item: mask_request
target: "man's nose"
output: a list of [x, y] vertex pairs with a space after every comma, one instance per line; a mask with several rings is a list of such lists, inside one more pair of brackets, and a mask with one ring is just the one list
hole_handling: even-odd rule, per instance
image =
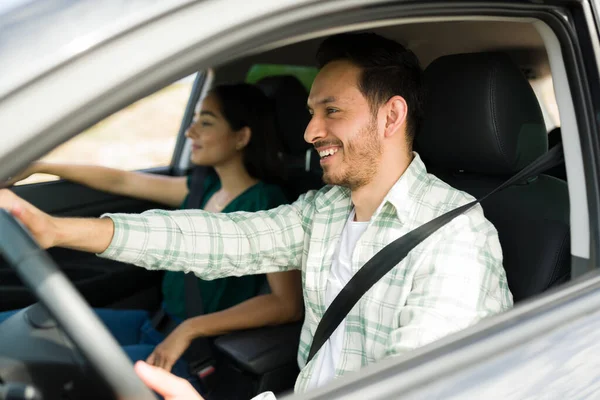
[[312, 144], [319, 140], [324, 138], [326, 135], [326, 130], [322, 119], [315, 116], [313, 116], [310, 121], [306, 128], [304, 135], [304, 140], [308, 143]]

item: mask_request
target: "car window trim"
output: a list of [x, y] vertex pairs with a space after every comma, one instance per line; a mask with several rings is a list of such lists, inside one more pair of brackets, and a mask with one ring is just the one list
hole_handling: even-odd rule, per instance
[[[199, 64], [214, 65], [232, 58], [240, 51], [242, 44], [232, 45], [230, 41], [225, 41], [219, 44], [224, 47], [224, 51], [219, 52], [213, 47], [210, 54], [206, 54], [202, 61], [198, 62], [199, 56], [192, 53], [196, 52], [191, 50], [186, 54], [188, 58], [184, 59], [177, 54], [177, 60], [173, 59], [169, 67], [169, 62], [165, 62], [160, 66], [153, 67], [151, 71], [145, 71], [143, 77], [147, 79], [143, 89], [136, 85], [128, 82], [120, 85], [120, 89], [128, 93], [105, 97], [119, 100], [112, 103], [111, 107], [115, 107], [126, 102], [132, 98], [137, 96], [142, 92], [146, 91], [151, 87], [155, 87], [156, 83], [167, 77], [173, 78], [174, 70], [178, 71], [182, 77], [192, 72], [192, 65], [197, 69]], [[251, 47], [251, 44], [262, 41], [267, 41], [266, 36], [270, 33], [266, 33], [256, 36], [248, 41], [242, 41], [246, 48]], [[548, 304], [553, 297], [549, 295], [540, 297], [534, 304], [541, 311], [543, 306]], [[490, 7], [482, 9], [473, 7], [470, 12], [477, 16], [487, 11], [493, 13], [498, 11]], [[400, 5], [396, 5], [396, 10], [402, 10], [405, 16], [410, 16], [409, 8]], [[430, 9], [432, 15], [438, 15], [443, 14], [440, 10], [442, 6], [435, 8]], [[590, 212], [590, 219], [597, 225], [598, 219], [597, 213]], [[521, 6], [535, 9], [546, 9], [539, 5]], [[591, 239], [594, 246], [597, 247], [597, 238], [593, 236]], [[104, 106], [98, 113], [104, 113], [110, 107]], [[460, 15], [469, 14], [463, 9], [459, 9]], [[301, 24], [296, 24], [292, 29], [299, 30]], [[339, 20], [329, 21], [330, 26], [335, 24]], [[509, 312], [506, 317], [512, 317], [516, 314]], [[419, 8], [420, 13], [416, 13], [421, 16], [426, 14]], [[497, 325], [505, 320], [495, 320]], [[590, 197], [590, 200], [597, 200], [597, 197]], [[597, 206], [590, 202], [590, 208]], [[148, 83], [151, 78], [154, 84]], [[134, 90], [127, 92], [128, 87]], [[213, 45], [219, 47], [214, 40]], [[315, 23], [313, 22], [319, 18], [315, 18], [310, 23]], [[199, 43], [198, 46], [204, 45], [206, 43]], [[588, 260], [588, 263], [593, 262], [596, 260]], [[520, 15], [516, 11], [513, 15]], [[597, 182], [593, 183], [587, 182], [591, 184], [597, 185]], [[254, 25], [248, 24], [246, 28]], [[285, 32], [285, 28], [279, 30]], [[590, 284], [594, 282], [586, 282], [586, 284]], [[418, 6], [412, 5], [413, 9]], [[305, 22], [305, 27], [309, 22]], [[270, 35], [275, 35], [271, 31]], [[595, 167], [595, 163], [590, 166]], [[566, 301], [561, 297], [562, 301]], [[517, 312], [516, 308], [513, 312]]]
[[197, 72], [190, 93], [180, 125], [170, 165], [171, 175], [176, 176], [181, 176], [185, 174], [189, 167], [189, 155], [190, 147], [186, 146], [187, 140], [185, 133], [191, 124], [195, 114], [197, 106], [201, 98], [204, 98], [208, 89], [211, 85], [213, 74], [211, 70], [202, 70]]

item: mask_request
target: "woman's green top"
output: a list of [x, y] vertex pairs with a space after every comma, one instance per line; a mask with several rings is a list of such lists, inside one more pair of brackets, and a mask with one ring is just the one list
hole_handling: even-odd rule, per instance
[[[207, 281], [198, 278], [198, 283], [203, 303], [204, 314], [207, 314], [223, 310], [231, 307], [257, 295], [266, 281], [265, 274], [239, 277], [229, 277]], [[226, 213], [240, 211], [246, 211], [250, 212], [271, 209], [288, 202], [280, 186], [258, 182], [230, 202], [222, 211]], [[186, 320], [184, 284], [184, 272], [167, 271], [164, 276], [162, 288], [163, 292], [163, 306], [170, 315]], [[205, 191], [201, 204], [203, 209], [209, 199], [221, 188], [221, 184], [215, 172], [208, 174], [203, 183]], [[186, 197], [180, 208], [185, 209], [188, 198]], [[188, 179], [188, 189], [190, 186], [190, 179]]]

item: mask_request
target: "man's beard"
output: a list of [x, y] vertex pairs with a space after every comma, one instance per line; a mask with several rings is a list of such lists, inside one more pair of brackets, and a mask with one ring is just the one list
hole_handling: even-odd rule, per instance
[[347, 145], [343, 147], [343, 157], [339, 166], [335, 167], [336, 171], [331, 171], [332, 167], [325, 166], [324, 169], [323, 179], [326, 184], [337, 185], [347, 187], [351, 190], [355, 190], [368, 184], [377, 173], [381, 156], [381, 144], [377, 135], [377, 131], [375, 121], [371, 121], [368, 125], [362, 128], [355, 137], [348, 141]]

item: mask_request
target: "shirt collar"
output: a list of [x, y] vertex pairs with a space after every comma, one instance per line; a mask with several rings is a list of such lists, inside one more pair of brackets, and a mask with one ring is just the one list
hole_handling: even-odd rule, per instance
[[351, 206], [351, 192], [348, 188], [340, 186], [327, 186], [323, 191], [322, 195], [316, 197], [315, 202], [316, 209], [319, 213], [324, 208], [333, 205], [343, 205], [340, 203], [349, 203], [346, 205]]
[[389, 204], [393, 206], [395, 210], [397, 218], [402, 222], [406, 222], [414, 208], [421, 192], [427, 180], [426, 176], [427, 172], [426, 168], [418, 153], [413, 152], [414, 158], [400, 178], [392, 187], [372, 217], [376, 218], [385, 206]]

